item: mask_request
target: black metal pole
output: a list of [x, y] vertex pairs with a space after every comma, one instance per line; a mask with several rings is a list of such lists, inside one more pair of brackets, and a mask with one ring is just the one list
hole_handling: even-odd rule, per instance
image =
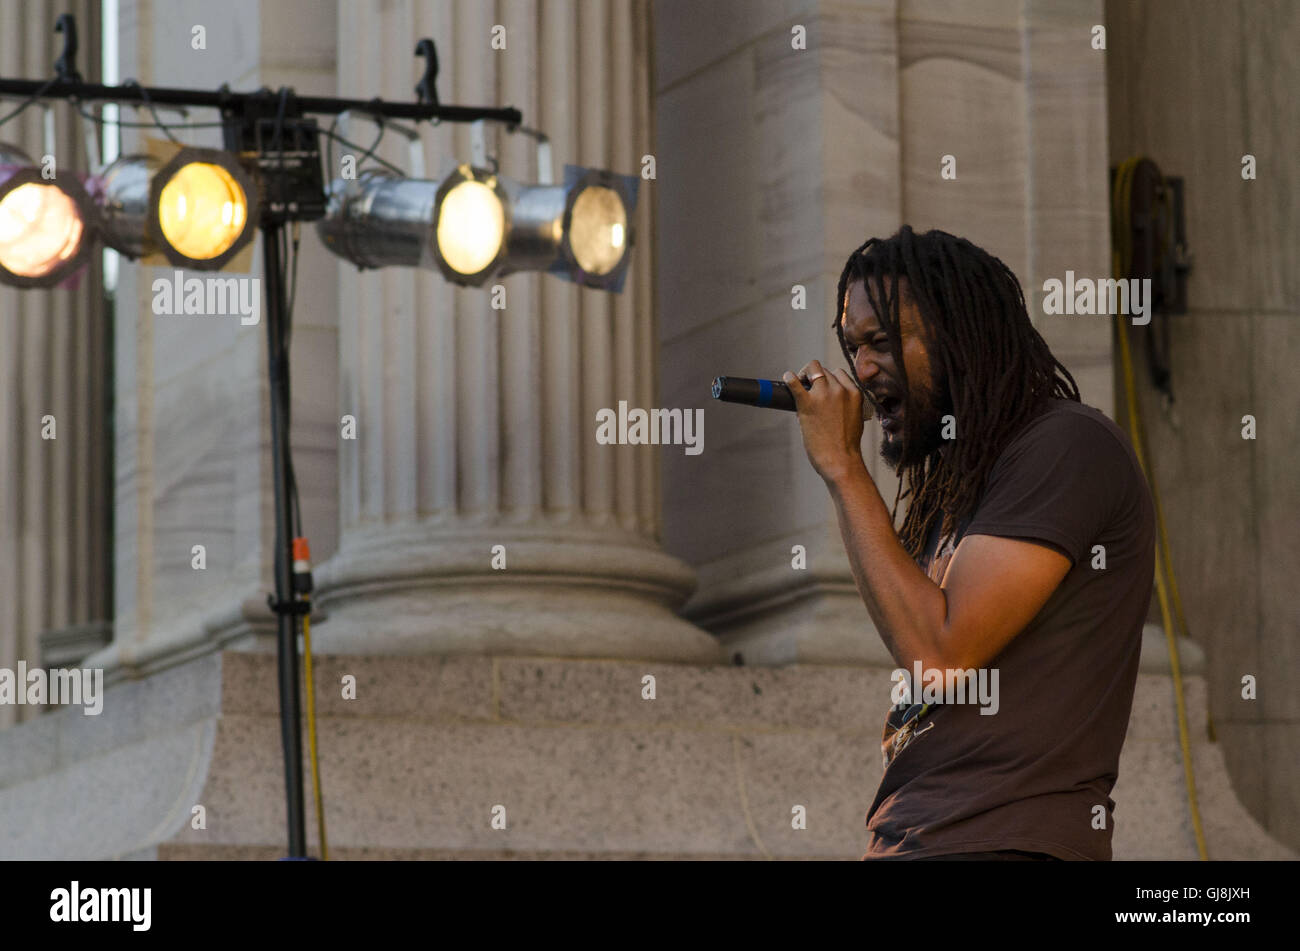
[[[247, 104], [274, 100], [277, 94], [268, 89], [247, 93], [238, 93], [225, 89], [214, 91], [162, 87], [112, 86], [61, 78], [46, 81], [0, 79], [0, 96], [74, 99], [87, 102], [104, 101], [176, 106], [208, 107], [240, 112]], [[522, 121], [520, 110], [510, 107], [475, 107], [420, 103], [387, 101], [380, 99], [362, 100], [333, 97], [299, 96], [293, 93], [289, 106], [305, 113], [332, 115], [349, 111], [397, 119], [467, 122], [482, 120], [495, 121], [517, 127]]]
[[287, 370], [288, 353], [283, 347], [287, 306], [280, 253], [280, 240], [284, 222], [270, 221], [262, 225], [268, 356], [275, 521], [275, 580], [274, 609], [277, 616], [277, 651], [281, 728], [284, 759], [289, 858], [306, 858], [296, 616], [291, 585], [292, 558], [291, 497], [287, 463], [289, 450], [288, 413], [290, 397]]

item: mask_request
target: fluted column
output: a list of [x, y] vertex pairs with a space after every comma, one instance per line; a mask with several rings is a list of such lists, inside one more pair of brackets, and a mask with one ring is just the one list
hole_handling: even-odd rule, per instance
[[[94, 256], [75, 286], [21, 290], [0, 285], [0, 667], [13, 669], [21, 659], [30, 667], [79, 661], [105, 635], [108, 609], [108, 565], [106, 553], [107, 457], [105, 391], [105, 336], [97, 260]], [[84, 35], [97, 36], [98, 3], [62, 3], [1, 1], [0, 13], [0, 75], [19, 79], [50, 76], [62, 41], [52, 30], [59, 13], [73, 12]], [[68, 106], [58, 105], [54, 159], [62, 169], [85, 169], [79, 121]], [[37, 160], [44, 153], [41, 109], [34, 106], [0, 129], [0, 142], [12, 143]], [[0, 705], [0, 727], [35, 716], [39, 707]], [[82, 42], [79, 69], [89, 80], [98, 74], [97, 48]], [[48, 658], [42, 657], [42, 635], [55, 634], [63, 646]], [[0, 102], [0, 114], [12, 111], [15, 101]]]
[[[595, 439], [597, 410], [619, 404], [651, 408], [655, 369], [651, 267], [653, 193], [643, 186], [636, 213], [634, 259], [622, 296], [579, 288], [549, 276], [521, 274], [504, 279], [506, 308], [493, 311], [490, 290], [455, 288], [434, 272], [392, 269], [362, 274], [340, 266], [340, 416], [356, 417], [356, 438], [340, 441], [340, 540], [338, 554], [319, 570], [317, 600], [329, 617], [315, 637], [323, 650], [371, 652], [505, 652], [700, 660], [719, 656], [714, 640], [673, 613], [694, 587], [693, 573], [658, 547], [658, 447], [599, 445]], [[644, 3], [505, 0], [495, 3], [397, 3], [379, 10], [340, 3], [339, 94], [409, 99], [418, 68], [412, 54], [417, 37], [432, 36], [439, 46], [441, 101], [472, 105], [511, 104], [551, 137], [557, 174], [566, 162], [636, 174], [650, 143], [648, 4]], [[444, 125], [426, 133], [426, 165], [432, 177], [471, 157], [468, 128]], [[490, 128], [488, 143], [506, 175], [535, 181], [535, 150], [529, 139]], [[405, 143], [391, 141], [387, 159], [405, 163]], [[505, 49], [491, 46], [495, 26], [504, 27]]]

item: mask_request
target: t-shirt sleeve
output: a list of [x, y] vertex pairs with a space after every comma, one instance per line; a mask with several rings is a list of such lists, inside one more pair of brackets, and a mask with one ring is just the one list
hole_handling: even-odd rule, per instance
[[1132, 464], [1127, 450], [1112, 430], [1097, 419], [1074, 413], [1058, 413], [1039, 420], [1009, 445], [991, 470], [982, 499], [965, 533], [1033, 539], [1060, 550], [1076, 564], [1090, 554], [1091, 548], [1126, 498], [1132, 484]]

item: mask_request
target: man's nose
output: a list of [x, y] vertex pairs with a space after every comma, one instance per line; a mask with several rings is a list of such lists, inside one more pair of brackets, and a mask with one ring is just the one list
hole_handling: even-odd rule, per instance
[[855, 362], [854, 369], [859, 381], [865, 384], [878, 373], [878, 367], [875, 361], [867, 354], [860, 351]]

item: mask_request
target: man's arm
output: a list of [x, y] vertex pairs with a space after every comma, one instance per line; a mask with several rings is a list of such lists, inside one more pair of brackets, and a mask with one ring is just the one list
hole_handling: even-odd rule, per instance
[[844, 369], [828, 373], [814, 360], [807, 372], [826, 375], [807, 392], [796, 382], [790, 389], [795, 396], [801, 428], [810, 461], [826, 483], [836, 507], [840, 528], [857, 588], [891, 655], [900, 666], [910, 669], [917, 660], [926, 668], [979, 668], [988, 663], [1032, 620], [1071, 568], [1071, 560], [1057, 550], [1032, 542], [989, 535], [968, 535], [958, 544], [941, 585], [933, 583], [906, 552], [894, 529], [887, 508], [861, 457], [862, 394]]
[[860, 457], [826, 480], [837, 511], [839, 525], [857, 588], [893, 659], [908, 670], [918, 659], [925, 668], [962, 669], [985, 667], [1033, 619], [1071, 568], [1071, 561], [1062, 553], [1037, 543], [988, 535], [968, 535], [958, 544], [941, 585], [935, 584], [909, 556], [893, 528], [889, 512]]

